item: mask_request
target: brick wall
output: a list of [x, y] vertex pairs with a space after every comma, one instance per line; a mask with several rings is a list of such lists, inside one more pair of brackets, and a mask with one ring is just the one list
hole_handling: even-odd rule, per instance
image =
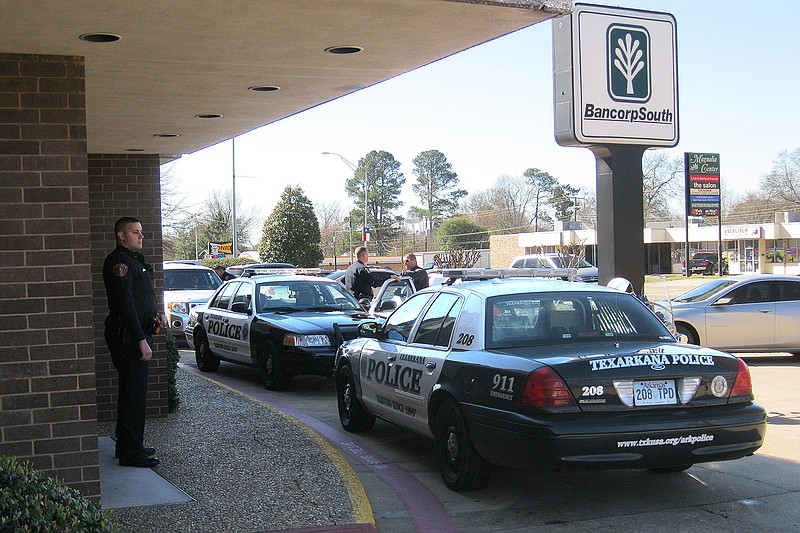
[[[107, 301], [102, 276], [102, 268], [105, 257], [115, 246], [113, 227], [116, 220], [123, 216], [134, 216], [141, 221], [144, 233], [143, 252], [147, 261], [154, 266], [156, 290], [159, 306], [163, 305], [163, 280], [160, 193], [160, 172], [158, 155], [90, 154], [88, 158], [89, 220], [91, 239], [91, 270], [94, 335], [95, 345], [97, 402], [98, 419], [103, 421], [116, 419], [117, 375], [112, 363], [103, 335], [104, 320], [108, 313]], [[168, 414], [168, 386], [166, 368], [166, 348], [163, 336], [157, 336], [149, 372], [147, 417], [162, 416]]]
[[0, 295], [0, 453], [30, 460], [37, 469], [61, 478], [90, 498], [99, 498], [92, 290], [86, 144], [84, 62], [76, 57], [0, 54]]

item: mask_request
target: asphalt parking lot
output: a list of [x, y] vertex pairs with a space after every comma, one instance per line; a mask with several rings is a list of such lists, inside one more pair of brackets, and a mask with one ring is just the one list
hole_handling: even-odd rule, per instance
[[[458, 494], [447, 489], [439, 477], [431, 441], [379, 420], [372, 431], [357, 435], [344, 432], [339, 424], [333, 383], [330, 379], [308, 376], [296, 378], [289, 389], [277, 393], [264, 390], [256, 370], [223, 362], [218, 372], [204, 375], [197, 370], [192, 352], [182, 351], [181, 369], [193, 372], [283, 412], [326, 439], [352, 469], [361, 484], [378, 532], [522, 532], [545, 530], [578, 531], [616, 531], [625, 529], [637, 531], [800, 531], [800, 415], [800, 362], [787, 355], [751, 354], [743, 355], [751, 370], [756, 400], [768, 411], [768, 428], [765, 444], [754, 456], [734, 461], [701, 464], [677, 474], [656, 474], [643, 471], [567, 472], [532, 473], [498, 468], [488, 488]], [[652, 285], [673, 297], [707, 280], [697, 277]]]

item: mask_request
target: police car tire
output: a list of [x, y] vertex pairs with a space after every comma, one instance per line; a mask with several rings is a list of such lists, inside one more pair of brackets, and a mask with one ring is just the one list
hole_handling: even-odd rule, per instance
[[210, 349], [208, 338], [204, 331], [200, 330], [195, 332], [195, 356], [198, 369], [204, 372], [213, 372], [219, 369], [220, 363], [220, 359], [214, 356]]
[[271, 343], [267, 342], [262, 346], [259, 358], [259, 367], [263, 384], [267, 390], [278, 391], [286, 388], [290, 380], [290, 376], [286, 375], [282, 367], [280, 359], [274, 347]]
[[453, 491], [464, 491], [482, 488], [488, 483], [491, 477], [490, 464], [483, 459], [476, 451], [470, 440], [466, 421], [457, 403], [452, 400], [446, 400], [441, 406], [436, 414], [434, 435], [438, 462], [440, 469], [440, 474], [444, 482]]
[[336, 387], [338, 410], [340, 422], [345, 430], [351, 432], [361, 432], [370, 430], [375, 425], [375, 417], [364, 409], [357, 397], [352, 371], [349, 365], [345, 364], [337, 371], [336, 378]]

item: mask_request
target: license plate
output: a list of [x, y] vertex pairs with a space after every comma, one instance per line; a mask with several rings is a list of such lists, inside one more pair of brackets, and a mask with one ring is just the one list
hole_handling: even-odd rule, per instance
[[674, 380], [659, 380], [655, 381], [644, 381], [634, 382], [634, 406], [672, 405], [677, 403]]

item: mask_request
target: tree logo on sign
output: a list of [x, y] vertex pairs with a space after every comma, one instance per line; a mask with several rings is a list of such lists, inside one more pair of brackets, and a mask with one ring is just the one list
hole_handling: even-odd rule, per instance
[[648, 102], [651, 96], [651, 78], [650, 37], [645, 27], [614, 24], [607, 29], [607, 72], [609, 96], [615, 101], [630, 102]]

